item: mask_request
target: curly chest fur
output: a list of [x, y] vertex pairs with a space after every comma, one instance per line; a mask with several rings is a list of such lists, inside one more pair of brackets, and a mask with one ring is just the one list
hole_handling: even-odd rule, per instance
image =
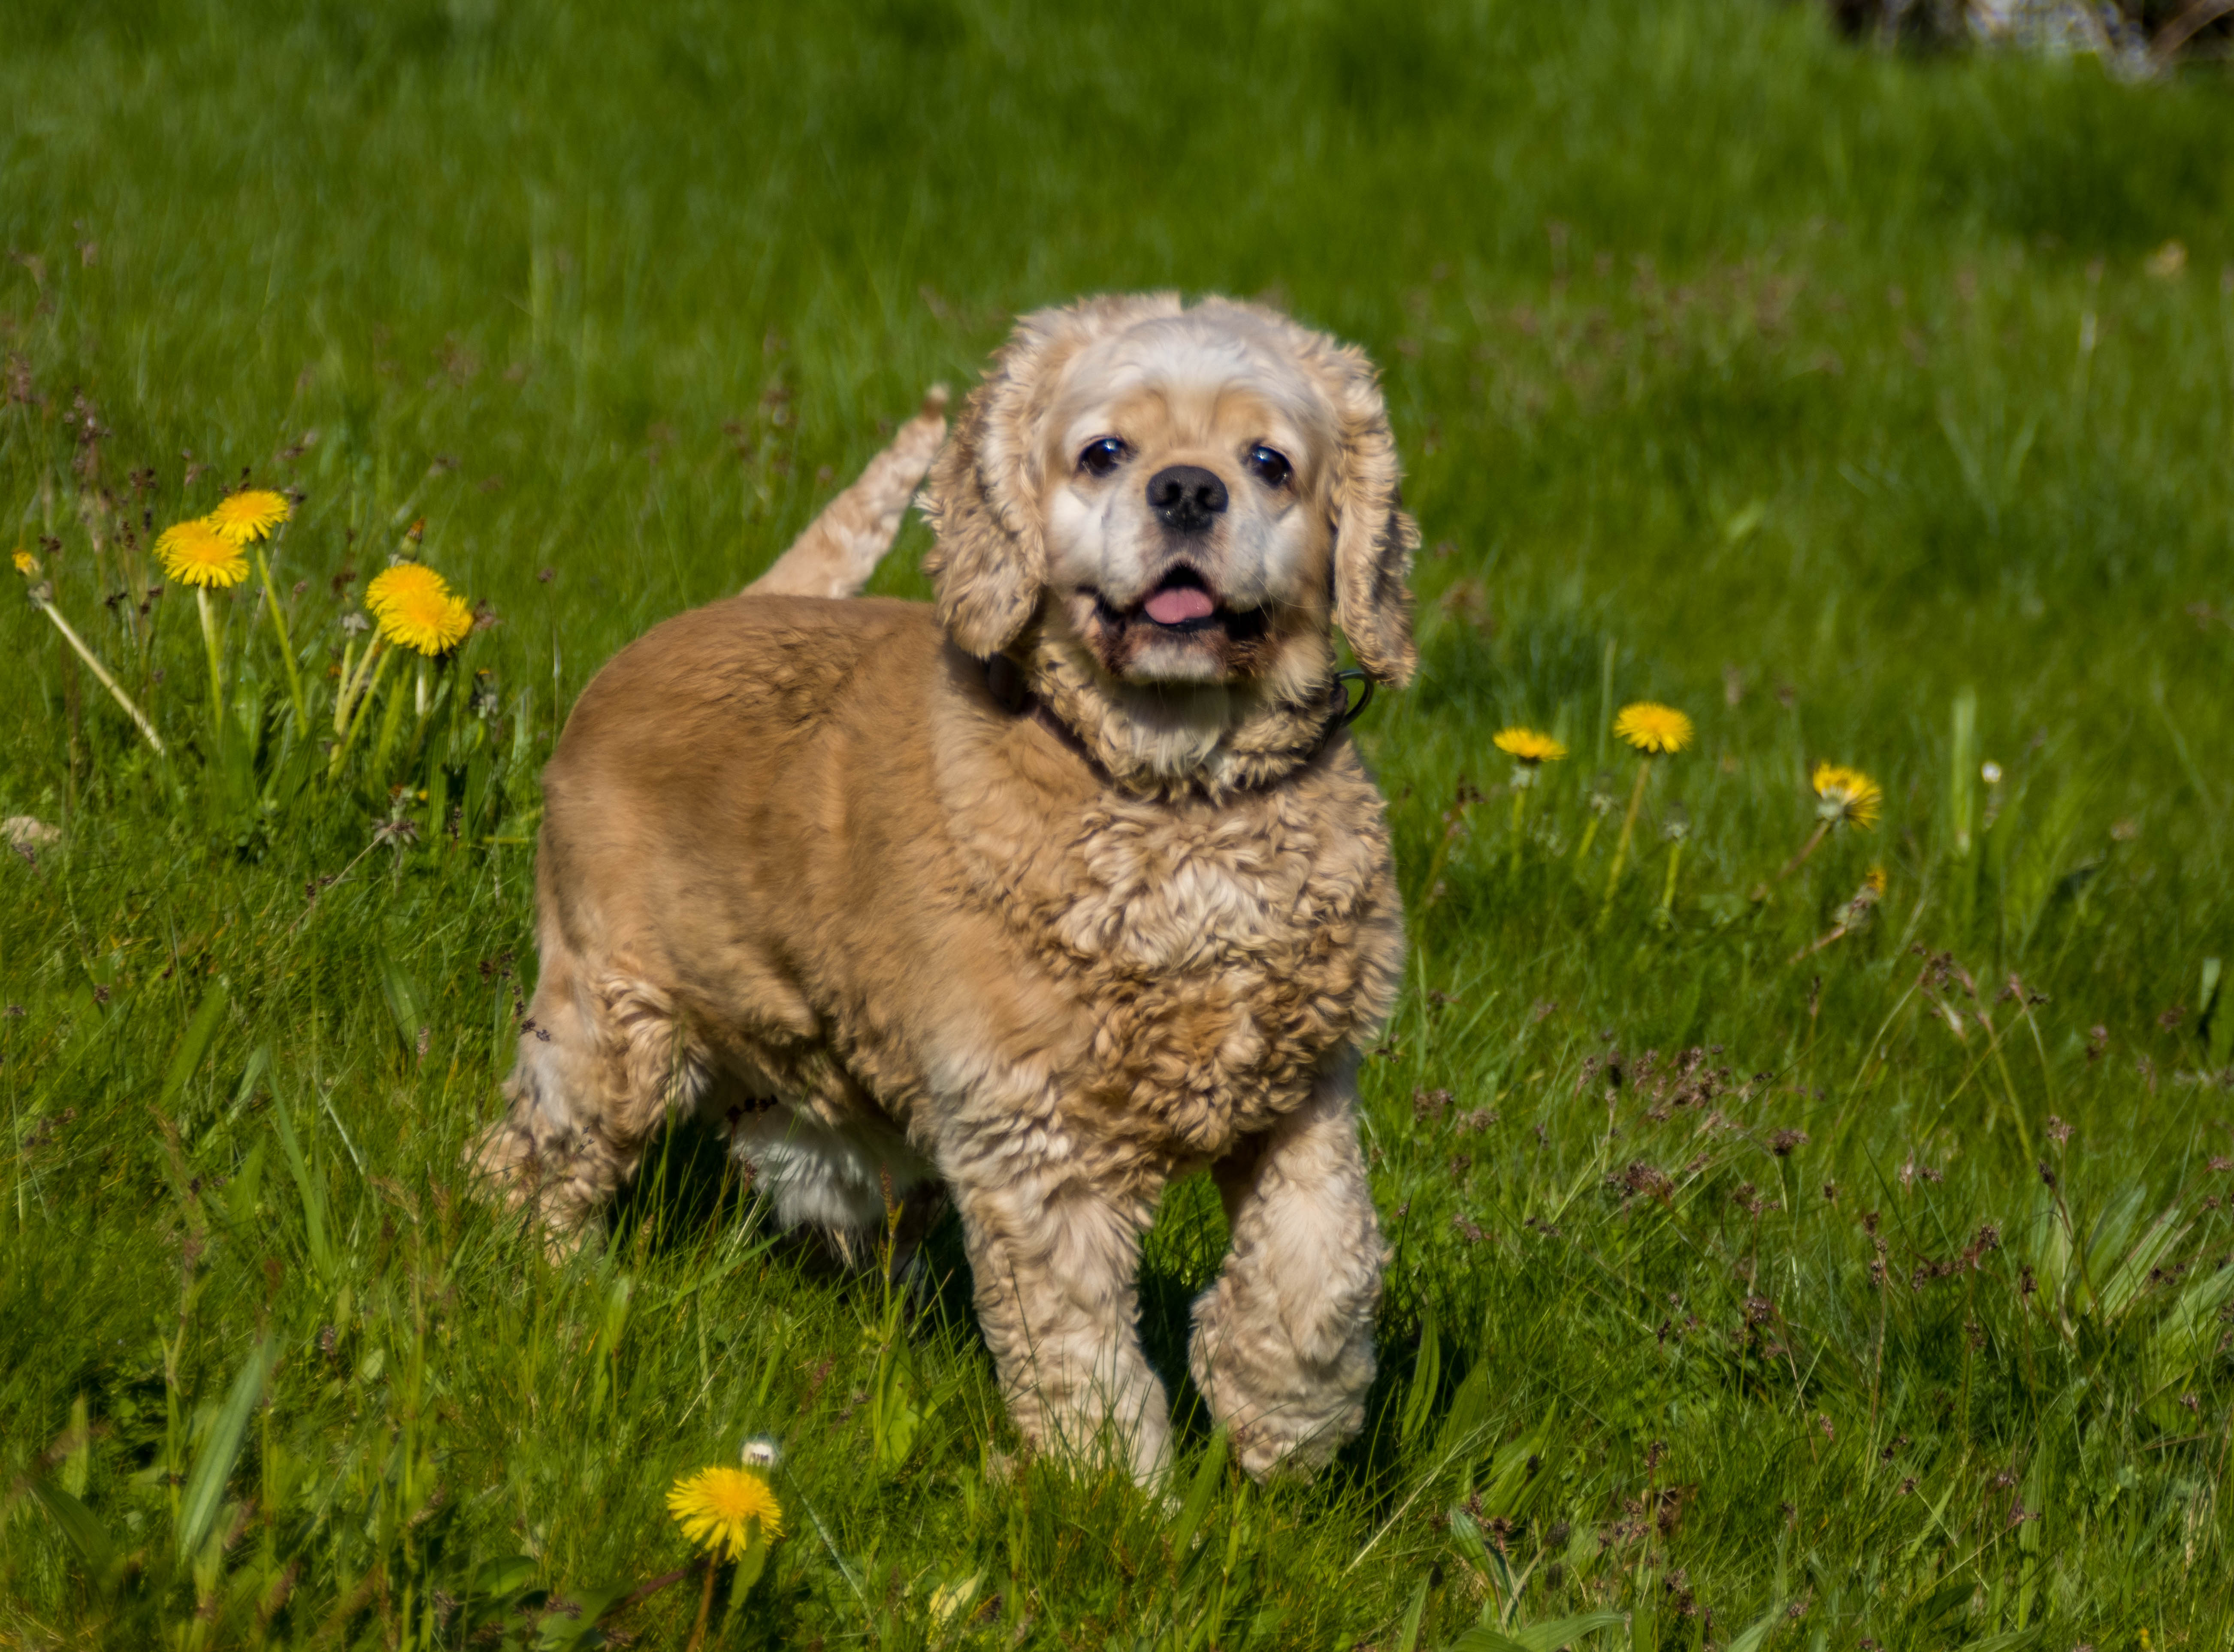
[[1076, 818], [1075, 834], [995, 868], [981, 860], [983, 890], [1013, 928], [1035, 937], [1037, 959], [1069, 1004], [1074, 1031], [1060, 1080], [1082, 1126], [1146, 1146], [1214, 1155], [1299, 1104], [1331, 1058], [1375, 1030], [1394, 997], [1401, 966], [1401, 924], [1381, 800], [1361, 775], [1334, 775], [1308, 792], [1288, 788], [1212, 807], [1101, 800]]

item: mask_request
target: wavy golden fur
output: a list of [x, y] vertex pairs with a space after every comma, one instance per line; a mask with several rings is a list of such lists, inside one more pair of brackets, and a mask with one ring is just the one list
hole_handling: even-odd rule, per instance
[[1194, 1311], [1192, 1371], [1251, 1472], [1320, 1464], [1361, 1426], [1382, 1251], [1354, 1123], [1355, 1067], [1397, 991], [1401, 924], [1382, 802], [1341, 727], [1333, 624], [1375, 678], [1399, 684], [1414, 669], [1406, 578], [1417, 534], [1398, 500], [1396, 458], [1372, 369], [1362, 356], [1260, 307], [1159, 296], [1097, 299], [1026, 317], [967, 404], [931, 473], [937, 605], [750, 593], [670, 620], [617, 656], [583, 694], [548, 771], [538, 872], [541, 975], [504, 1118], [485, 1137], [480, 1162], [561, 1233], [578, 1229], [633, 1171], [653, 1131], [691, 1109], [727, 1132], [781, 1220], [857, 1232], [933, 1181], [950, 1189], [962, 1219], [981, 1322], [1021, 1433], [1042, 1447], [1115, 1451], [1145, 1479], [1168, 1462], [1167, 1401], [1135, 1335], [1138, 1245], [1170, 1180], [1209, 1165], [1230, 1215], [1232, 1253]]

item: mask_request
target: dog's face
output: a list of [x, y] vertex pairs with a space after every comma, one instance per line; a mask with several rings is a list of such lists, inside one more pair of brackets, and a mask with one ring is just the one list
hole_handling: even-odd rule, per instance
[[1289, 649], [1324, 635], [1330, 615], [1329, 566], [1334, 536], [1329, 486], [1339, 467], [1340, 444], [1331, 408], [1276, 333], [1202, 312], [1144, 322], [1087, 344], [1058, 369], [1037, 464], [1051, 618], [1083, 642], [1110, 676], [1131, 682], [1230, 682], [1266, 676]]
[[1033, 619], [1081, 650], [1113, 684], [1271, 683], [1297, 695], [1323, 689], [1337, 619], [1362, 664], [1381, 681], [1403, 682], [1414, 665], [1406, 579], [1416, 532], [1397, 502], [1395, 458], [1373, 370], [1362, 356], [1264, 310], [1214, 299], [1185, 310], [1173, 296], [1095, 300], [1028, 317], [970, 401], [933, 473], [932, 506], [940, 540], [931, 561], [948, 627], [968, 651], [986, 656], [1007, 647]]

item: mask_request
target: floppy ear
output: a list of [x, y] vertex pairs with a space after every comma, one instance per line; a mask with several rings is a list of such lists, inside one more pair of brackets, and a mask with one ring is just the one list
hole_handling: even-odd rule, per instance
[[1375, 681], [1401, 688], [1414, 675], [1418, 659], [1413, 639], [1410, 574], [1420, 537], [1414, 519], [1401, 506], [1400, 467], [1376, 373], [1363, 352], [1345, 346], [1332, 352], [1334, 397], [1341, 429], [1333, 573], [1336, 620], [1362, 666]]
[[923, 565], [937, 584], [939, 618], [958, 646], [979, 657], [989, 657], [1012, 644], [1038, 611], [1048, 574], [1039, 499], [1042, 429], [1063, 364], [1088, 342], [1144, 318], [1180, 313], [1179, 297], [1168, 292], [1090, 298], [1023, 316], [978, 388], [967, 398], [950, 438], [931, 468], [925, 509], [937, 539]]
[[1045, 582], [1045, 555], [1037, 507], [1023, 472], [1029, 444], [1026, 397], [1017, 369], [1035, 369], [1040, 351], [1027, 349], [1021, 328], [981, 385], [968, 396], [950, 437], [931, 467], [925, 512], [936, 536], [923, 568], [936, 582], [940, 620], [957, 644], [970, 655], [990, 658], [1013, 642], [1035, 613]]

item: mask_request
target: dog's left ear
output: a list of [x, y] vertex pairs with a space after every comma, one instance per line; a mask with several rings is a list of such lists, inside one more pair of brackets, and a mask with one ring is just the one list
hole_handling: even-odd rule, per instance
[[1360, 663], [1375, 681], [1400, 688], [1409, 681], [1418, 664], [1412, 631], [1411, 571], [1420, 537], [1415, 521], [1401, 506], [1399, 464], [1376, 371], [1365, 354], [1351, 347], [1334, 347], [1320, 361], [1339, 420], [1340, 451], [1334, 506], [1336, 531], [1333, 573], [1336, 620]]

